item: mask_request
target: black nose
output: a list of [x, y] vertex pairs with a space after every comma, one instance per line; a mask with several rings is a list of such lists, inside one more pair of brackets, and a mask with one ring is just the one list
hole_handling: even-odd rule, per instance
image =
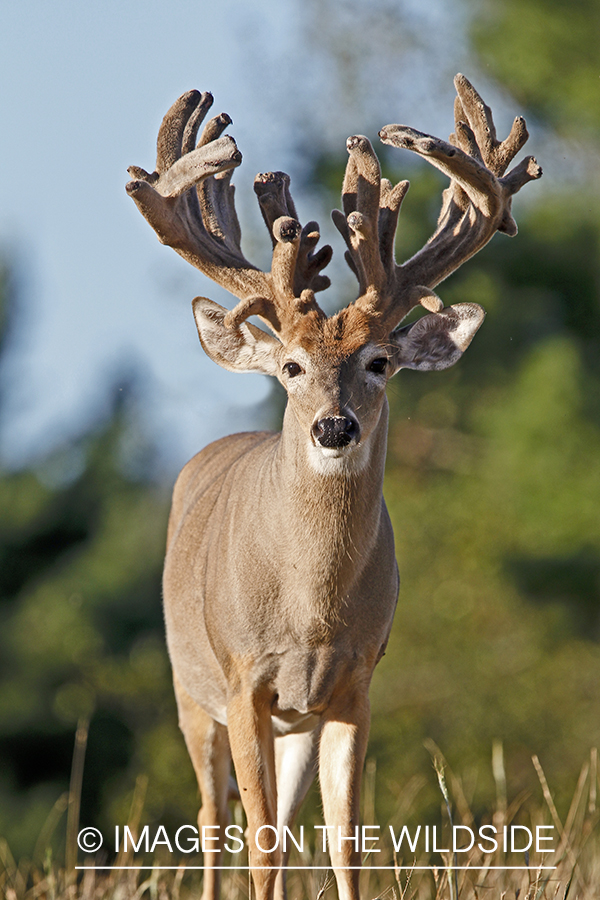
[[328, 448], [338, 448], [346, 446], [354, 440], [358, 440], [359, 434], [359, 428], [358, 424], [355, 420], [341, 416], [324, 417], [313, 424], [312, 433], [315, 440], [321, 447]]

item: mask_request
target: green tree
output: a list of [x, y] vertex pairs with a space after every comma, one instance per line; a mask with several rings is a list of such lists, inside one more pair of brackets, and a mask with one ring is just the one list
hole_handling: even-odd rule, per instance
[[[73, 444], [62, 449], [35, 467], [15, 472], [0, 472], [0, 831], [16, 855], [31, 854], [55, 803], [68, 788], [77, 721], [90, 721], [81, 810], [81, 822], [105, 827], [126, 820], [132, 791], [139, 773], [150, 776], [146, 807], [148, 816], [181, 816], [181, 801], [188, 817], [195, 816], [195, 788], [178, 731], [163, 630], [160, 583], [167, 512], [166, 493], [142, 473], [136, 476], [132, 460], [136, 440], [125, 391], [117, 393], [111, 416]], [[55, 835], [59, 848], [64, 835], [64, 821]]]
[[583, 139], [596, 140], [600, 131], [600, 46], [598, 40], [600, 29], [600, 4], [595, 0], [576, 0], [567, 4], [554, 0], [488, 0], [475, 6], [471, 32], [474, 48], [480, 55], [482, 62], [496, 78], [524, 108], [529, 110], [559, 133], [576, 141]]

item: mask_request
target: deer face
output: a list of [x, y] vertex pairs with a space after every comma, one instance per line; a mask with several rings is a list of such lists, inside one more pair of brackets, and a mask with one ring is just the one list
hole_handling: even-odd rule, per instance
[[365, 312], [351, 306], [329, 319], [309, 320], [292, 339], [284, 342], [245, 322], [230, 328], [224, 324], [226, 310], [209, 300], [198, 298], [194, 302], [194, 313], [202, 346], [213, 361], [232, 371], [257, 371], [277, 377], [288, 393], [288, 414], [293, 416], [306, 440], [311, 459], [363, 457], [380, 420], [385, 403], [385, 388], [389, 379], [401, 368], [428, 370], [442, 369], [452, 365], [459, 359], [483, 320], [483, 310], [475, 304], [463, 304], [426, 316], [407, 326], [393, 331], [382, 340]]
[[279, 379], [288, 393], [288, 405], [312, 449], [325, 458], [339, 458], [352, 456], [357, 449], [365, 447], [380, 419], [388, 377], [391, 372], [391, 363], [386, 348], [373, 342], [368, 343], [350, 352], [344, 352], [343, 345], [330, 351], [325, 347], [320, 347], [318, 352], [310, 352], [300, 346], [284, 347], [281, 356]]

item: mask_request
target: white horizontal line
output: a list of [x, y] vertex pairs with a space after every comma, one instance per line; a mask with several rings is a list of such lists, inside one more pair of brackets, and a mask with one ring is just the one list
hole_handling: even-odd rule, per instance
[[[182, 864], [178, 866], [145, 866], [141, 865], [123, 866], [76, 866], [75, 870], [145, 870], [154, 871], [177, 870], [183, 868], [187, 870], [206, 870], [237, 871], [264, 870], [285, 870], [290, 871], [313, 870], [333, 870], [333, 866], [189, 866]], [[350, 866], [338, 867], [338, 870], [371, 870], [390, 871], [407, 870], [411, 871], [420, 870], [450, 871], [463, 870], [477, 871], [482, 870], [515, 871], [526, 870], [533, 871], [554, 871], [558, 866], [443, 866], [439, 865], [421, 866], [412, 865], [410, 866]]]

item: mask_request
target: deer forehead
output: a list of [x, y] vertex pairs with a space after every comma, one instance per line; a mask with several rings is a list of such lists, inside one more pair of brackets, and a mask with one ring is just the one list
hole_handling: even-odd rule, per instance
[[363, 357], [378, 353], [385, 353], [387, 344], [375, 330], [373, 319], [365, 315], [363, 311], [351, 305], [331, 317], [307, 322], [307, 327], [299, 330], [292, 340], [285, 344], [284, 355], [294, 356], [300, 364], [302, 357], [306, 363], [336, 367], [353, 360], [360, 363]]

